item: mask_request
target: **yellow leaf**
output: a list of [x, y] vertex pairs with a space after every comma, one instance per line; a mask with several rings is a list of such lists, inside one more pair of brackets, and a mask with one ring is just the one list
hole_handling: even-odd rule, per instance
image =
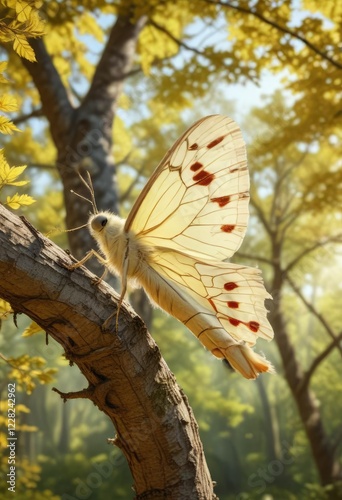
[[30, 18], [32, 10], [31, 6], [26, 2], [22, 1], [17, 1], [15, 7], [16, 8], [17, 20], [23, 23], [24, 23]]
[[11, 95], [7, 94], [0, 96], [0, 110], [5, 112], [9, 112], [16, 111], [17, 109], [17, 102], [15, 98]]
[[36, 62], [36, 60], [34, 52], [32, 48], [29, 44], [25, 36], [20, 34], [16, 34], [13, 43], [13, 48], [17, 53], [19, 56], [25, 58], [31, 62]]
[[15, 131], [20, 131], [7, 117], [1, 116], [0, 117], [0, 133], [7, 134], [11, 134]]
[[6, 202], [5, 204], [11, 208], [15, 210], [19, 208], [23, 205], [30, 205], [36, 201], [30, 196], [25, 194], [21, 195], [20, 196], [17, 192], [15, 195], [11, 196], [7, 196]]
[[4, 300], [2, 299], [0, 299], [0, 318], [3, 319], [13, 312], [10, 304]]
[[29, 181], [16, 181], [17, 178], [23, 173], [27, 166], [10, 167], [7, 162], [5, 158], [2, 150], [0, 150], [0, 186], [7, 185], [21, 186], [27, 184]]
[[26, 168], [26, 167], [24, 164], [23, 166], [11, 167], [9, 172], [8, 173], [6, 181], [7, 184], [16, 185], [18, 184], [13, 183], [17, 178], [18, 177], [23, 173]]
[[33, 322], [23, 331], [22, 337], [29, 337], [39, 332], [43, 331], [42, 329], [37, 323]]

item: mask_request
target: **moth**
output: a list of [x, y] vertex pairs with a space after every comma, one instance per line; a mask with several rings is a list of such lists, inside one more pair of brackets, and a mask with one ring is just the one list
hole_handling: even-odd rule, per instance
[[[271, 297], [265, 290], [259, 269], [226, 262], [240, 247], [247, 228], [249, 195], [249, 177], [245, 144], [240, 129], [232, 119], [222, 115], [211, 115], [197, 121], [182, 135], [165, 155], [138, 197], [126, 221], [110, 212], [101, 212], [91, 215], [88, 223], [90, 231], [105, 258], [101, 260], [110, 270], [121, 278], [122, 287], [119, 308], [127, 289], [127, 282], [131, 280], [143, 287], [153, 303], [182, 322], [215, 357], [226, 359], [234, 369], [248, 379], [255, 379], [260, 372], [273, 372], [271, 363], [251, 349], [258, 337], [270, 340], [274, 335], [267, 318], [264, 300]], [[88, 260], [89, 254], [75, 267]]]

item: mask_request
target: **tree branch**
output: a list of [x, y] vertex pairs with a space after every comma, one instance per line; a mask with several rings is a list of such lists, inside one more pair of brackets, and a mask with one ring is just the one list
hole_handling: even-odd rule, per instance
[[320, 314], [312, 304], [308, 302], [300, 290], [295, 284], [287, 273], [286, 279], [288, 283], [289, 283], [291, 287], [301, 300], [309, 311], [314, 315], [321, 324], [328, 334], [333, 340], [333, 344], [332, 347], [337, 346], [340, 353], [342, 357], [342, 347], [338, 344], [338, 339], [329, 324], [321, 313]]
[[69, 100], [65, 87], [49, 53], [47, 51], [44, 43], [42, 39], [30, 39], [30, 43], [35, 53], [37, 61], [31, 62], [21, 57], [21, 62], [30, 74], [40, 95], [42, 106], [42, 111], [49, 121], [52, 135], [55, 143], [57, 147], [62, 147], [65, 141], [63, 136], [68, 133], [69, 128], [74, 111]]
[[[145, 168], [145, 164], [143, 162], [142, 164], [138, 170], [137, 170], [134, 178], [131, 182], [127, 189], [126, 188], [125, 192], [121, 193], [120, 198], [120, 203], [122, 203], [126, 200], [127, 200], [138, 181], [141, 176], [141, 175]], [[126, 156], [128, 157], [130, 154], [130, 153]]]
[[265, 257], [260, 256], [242, 252], [239, 252], [238, 255], [240, 257], [245, 258], [250, 260], [264, 263], [269, 265], [273, 265], [273, 264], [272, 260]]
[[253, 16], [265, 23], [271, 26], [277, 30], [283, 33], [287, 34], [296, 39], [300, 41], [310, 49], [322, 58], [326, 60], [337, 68], [342, 70], [342, 64], [337, 61], [328, 55], [304, 37], [300, 35], [295, 31], [283, 26], [276, 22], [272, 20], [267, 18], [259, 12], [251, 10], [239, 4], [238, 5], [234, 5], [226, 1], [226, 2], [218, 0], [206, 0], [206, 2], [215, 5], [219, 5], [233, 9], [245, 14]]
[[300, 383], [298, 387], [299, 392], [308, 386], [312, 377], [316, 370], [319, 366], [325, 359], [335, 347], [339, 347], [341, 353], [341, 346], [338, 346], [342, 339], [342, 332], [336, 337], [335, 337], [333, 341], [318, 355], [316, 357], [312, 362], [309, 369], [304, 373]]
[[284, 273], [288, 274], [303, 258], [317, 249], [326, 245], [326, 244], [335, 242], [336, 243], [341, 243], [342, 241], [342, 233], [338, 234], [317, 242], [313, 245], [305, 249], [301, 252], [288, 264], [284, 270]]
[[193, 52], [199, 55], [204, 56], [205, 54], [201, 51], [195, 47], [190, 46], [183, 41], [177, 38], [165, 27], [161, 25], [154, 20], [153, 19], [149, 19], [149, 24], [156, 28], [160, 31], [168, 36], [174, 43], [180, 47], [182, 47], [189, 51]]
[[137, 39], [147, 20], [147, 16], [142, 16], [133, 24], [131, 21], [131, 16], [129, 12], [127, 15], [119, 15], [111, 30], [108, 40], [94, 74], [92, 82], [87, 94], [84, 99], [82, 107], [87, 107], [94, 101], [108, 101], [110, 108], [116, 103], [119, 91], [126, 77], [132, 74], [132, 67]]
[[[166, 27], [159, 24], [154, 20], [150, 19], [148, 24], [150, 24], [165, 34], [175, 43], [180, 47], [182, 47], [189, 51], [190, 51], [206, 59], [212, 63], [213, 61], [212, 57], [204, 52], [206, 50], [200, 50], [196, 47], [191, 46], [186, 43], [182, 40], [174, 36]], [[220, 65], [220, 69], [225, 68], [230, 72], [232, 68], [223, 61], [222, 61]], [[254, 83], [257, 84], [256, 78], [249, 72], [248, 75], [244, 75]], [[229, 54], [230, 59], [231, 54]], [[165, 60], [166, 58], [162, 59]], [[175, 56], [170, 56], [173, 57]]]
[[30, 113], [20, 115], [15, 118], [12, 120], [15, 125], [18, 125], [32, 118], [45, 116], [42, 108], [32, 110]]
[[117, 430], [118, 438], [115, 442], [119, 445], [127, 459], [132, 472], [137, 500], [145, 498], [164, 499], [166, 490], [168, 499], [177, 500], [181, 498], [214, 499], [213, 486], [205, 460], [197, 426], [187, 399], [179, 387], [144, 325], [131, 308], [122, 304], [118, 331], [113, 327], [103, 333], [101, 326], [117, 303], [118, 297], [105, 282], [95, 288], [92, 284], [92, 274], [83, 268], [70, 272], [61, 263], [70, 261], [69, 257], [53, 243], [36, 231], [32, 227], [0, 205], [0, 297], [11, 303], [13, 310], [27, 314], [65, 349], [67, 357], [75, 363], [88, 381], [88, 389], [72, 394], [58, 391], [64, 399], [76, 398], [83, 395], [89, 398], [111, 419]]
[[271, 238], [273, 240], [274, 235], [270, 225], [266, 218], [266, 217], [260, 206], [258, 204], [253, 196], [250, 197], [250, 202], [253, 207], [257, 213], [261, 222], [264, 227], [264, 228], [268, 234]]

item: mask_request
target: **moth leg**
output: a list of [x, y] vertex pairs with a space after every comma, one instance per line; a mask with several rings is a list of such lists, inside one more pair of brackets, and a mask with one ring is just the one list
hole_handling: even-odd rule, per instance
[[126, 294], [127, 288], [127, 281], [128, 259], [128, 245], [123, 260], [123, 262], [121, 280], [121, 291], [119, 299], [117, 306], [117, 310], [106, 319], [102, 326], [104, 328], [102, 329], [107, 329], [111, 320], [112, 320], [114, 316], [116, 316], [115, 327], [115, 331], [117, 334], [118, 330], [118, 325], [120, 309], [123, 301]]
[[128, 259], [129, 253], [129, 251], [128, 240], [123, 260], [121, 279], [121, 292], [117, 310], [116, 317], [116, 332], [118, 332], [118, 326], [119, 314], [122, 302], [125, 296], [127, 289], [127, 277], [129, 258]]
[[105, 267], [104, 271], [100, 277], [97, 276], [93, 278], [92, 277], [92, 281], [93, 285], [98, 286], [104, 279], [108, 273], [107, 267], [106, 269]]
[[[107, 260], [100, 255], [100, 254], [93, 249], [86, 253], [86, 254], [81, 260], [70, 265], [65, 267], [70, 270], [73, 270], [85, 264], [90, 258], [95, 257], [102, 265], [106, 266], [107, 264]], [[105, 273], [101, 276], [100, 280], [101, 279], [102, 279]]]
[[118, 330], [118, 326], [119, 314], [122, 303], [124, 298], [125, 292], [126, 291], [122, 290], [117, 306], [117, 310], [115, 311], [106, 319], [102, 325], [102, 330], [108, 330], [109, 325], [112, 319], [115, 317], [115, 331], [117, 334]]
[[118, 304], [116, 314], [116, 332], [118, 332], [118, 325], [120, 309], [127, 289], [127, 284], [126, 282], [122, 284], [122, 288]]

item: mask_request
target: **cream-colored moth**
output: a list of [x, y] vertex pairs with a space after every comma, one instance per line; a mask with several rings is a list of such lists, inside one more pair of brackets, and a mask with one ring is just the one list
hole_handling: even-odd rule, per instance
[[163, 158], [139, 196], [126, 221], [109, 212], [102, 212], [92, 215], [89, 220], [90, 232], [97, 242], [109, 269], [121, 278], [122, 284], [121, 301], [125, 295], [127, 282], [131, 279], [144, 288], [152, 302], [182, 322], [215, 357], [227, 359], [231, 366], [248, 379], [254, 379], [262, 372], [273, 372], [273, 367], [264, 357], [255, 353], [251, 348], [259, 337], [269, 340], [273, 337], [273, 331], [267, 319], [264, 300], [271, 297], [264, 288], [260, 270], [226, 262], [239, 248], [247, 228], [249, 195], [249, 179], [245, 146], [240, 129], [233, 120], [220, 114], [203, 118], [191, 126], [176, 142]]

